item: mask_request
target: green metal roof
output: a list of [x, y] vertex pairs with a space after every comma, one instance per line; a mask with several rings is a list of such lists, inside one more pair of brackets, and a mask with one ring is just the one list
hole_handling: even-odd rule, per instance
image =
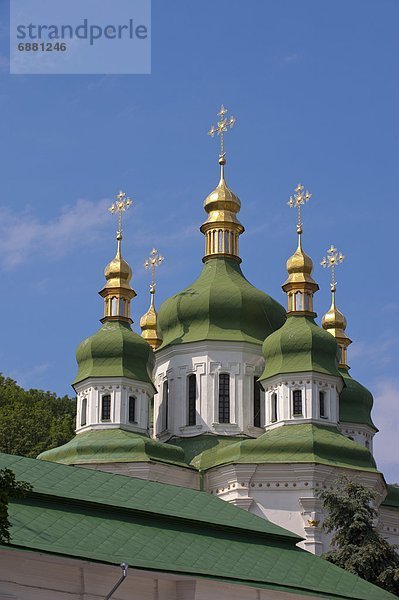
[[348, 598], [360, 600], [388, 600], [392, 595], [295, 546], [298, 538], [265, 520], [255, 516], [205, 493], [147, 481], [7, 455], [0, 455], [0, 468], [10, 467], [19, 479], [31, 482], [35, 489], [22, 501], [10, 501], [10, 511], [12, 543], [10, 547], [114, 564], [126, 562], [133, 567], [202, 577], [251, 586], [325, 598]]
[[249, 283], [244, 276], [237, 261], [226, 258], [211, 258], [205, 262], [202, 272], [196, 281], [186, 289], [165, 301], [160, 308], [158, 316], [158, 323], [163, 341], [160, 349], [172, 345], [207, 340], [234, 341], [244, 341], [259, 344], [272, 332], [281, 327], [285, 320], [285, 312], [282, 306], [272, 298]]
[[382, 504], [382, 506], [396, 509], [399, 509], [399, 485], [395, 484], [389, 484], [387, 485], [388, 491], [388, 493]]
[[365, 424], [378, 431], [373, 422], [371, 416], [371, 411], [373, 404], [373, 397], [370, 391], [358, 382], [352, 378], [347, 369], [341, 368], [340, 372], [345, 384], [345, 386], [340, 394], [339, 401], [339, 406], [340, 422]]
[[316, 324], [312, 317], [297, 315], [289, 315], [283, 326], [265, 339], [263, 346], [263, 352], [265, 359], [265, 369], [260, 379], [261, 380], [280, 374], [287, 374], [301, 372], [316, 372], [341, 377], [338, 368], [338, 346], [334, 337]]
[[218, 450], [247, 439], [253, 439], [246, 436], [234, 436], [216, 435], [212, 433], [204, 433], [199, 435], [187, 437], [173, 437], [166, 443], [170, 443], [183, 449], [185, 456], [185, 460], [187, 464], [191, 463], [194, 459], [204, 452], [211, 449]]
[[79, 433], [71, 440], [62, 446], [45, 451], [38, 456], [39, 460], [51, 461], [69, 465], [78, 464], [137, 462], [165, 462], [187, 468], [184, 452], [181, 448], [168, 444], [164, 444], [156, 441], [143, 434], [136, 433], [116, 428], [110, 428]]
[[236, 529], [267, 533], [299, 540], [298, 536], [278, 526], [244, 511], [239, 510], [207, 493], [177, 486], [160, 483], [78, 467], [69, 466], [0, 453], [0, 468], [11, 468], [18, 479], [30, 482], [36, 494], [73, 500], [80, 500], [122, 509], [167, 516], [224, 526], [225, 525]]
[[199, 469], [205, 470], [224, 464], [234, 464], [238, 463], [253, 464], [284, 463], [312, 463], [325, 464], [337, 467], [370, 471], [376, 471], [376, 464], [368, 449], [343, 435], [334, 427], [311, 424], [294, 424], [277, 427], [254, 439], [240, 440], [233, 444], [218, 446], [206, 450], [194, 458], [190, 463]]
[[90, 377], [116, 377], [123, 376], [132, 379], [152, 384], [151, 375], [154, 364], [154, 355], [151, 347], [143, 338], [132, 330], [129, 324], [121, 321], [107, 321], [95, 334], [81, 342], [77, 349], [76, 356], [78, 367], [78, 372], [73, 384], [80, 382]]

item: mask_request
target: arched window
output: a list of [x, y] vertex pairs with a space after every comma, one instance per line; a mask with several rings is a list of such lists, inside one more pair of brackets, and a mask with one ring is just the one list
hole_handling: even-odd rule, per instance
[[188, 426], [196, 426], [196, 408], [197, 388], [196, 375], [191, 373], [188, 377], [188, 409], [187, 422]]
[[301, 292], [299, 291], [295, 293], [295, 309], [296, 311], [300, 311], [303, 310], [303, 296]]
[[162, 408], [163, 430], [167, 430], [168, 428], [168, 418], [169, 406], [168, 408], [169, 400], [169, 393], [168, 380], [165, 380], [163, 384], [162, 401]]
[[229, 231], [225, 231], [224, 234], [224, 252], [229, 253], [231, 253], [230, 249], [229, 238]]
[[81, 420], [80, 424], [81, 426], [85, 426], [87, 422], [87, 399], [86, 397], [82, 399], [81, 410]]
[[222, 230], [218, 230], [218, 248], [217, 252], [220, 253], [222, 253], [223, 239], [223, 234]]
[[277, 394], [275, 393], [273, 393], [271, 397], [271, 422], [276, 422], [277, 420]]
[[125, 302], [124, 298], [121, 298], [120, 301], [120, 315], [125, 316]]
[[368, 450], [370, 448], [370, 444], [368, 440], [366, 440], [365, 442], [365, 446]]
[[293, 393], [293, 415], [296, 416], [302, 415], [302, 391], [300, 390], [294, 390]]
[[115, 297], [113, 297], [111, 301], [111, 316], [117, 316], [118, 314], [118, 299]]
[[261, 386], [259, 382], [255, 376], [254, 379], [253, 402], [254, 418], [253, 425], [256, 427], [261, 427]]
[[219, 374], [219, 423], [230, 423], [230, 378], [229, 374]]
[[101, 406], [101, 420], [104, 421], [109, 421], [111, 417], [111, 396], [109, 395], [104, 395], [103, 397], [102, 395]]
[[129, 397], [128, 410], [128, 417], [129, 423], [135, 423], [136, 421], [136, 399], [133, 395]]
[[320, 418], [326, 418], [327, 416], [326, 412], [325, 399], [325, 392], [323, 391], [319, 391], [319, 414]]

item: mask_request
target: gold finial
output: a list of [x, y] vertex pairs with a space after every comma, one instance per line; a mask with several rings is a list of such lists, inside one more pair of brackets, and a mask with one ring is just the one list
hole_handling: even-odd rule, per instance
[[104, 288], [100, 291], [100, 295], [104, 298], [104, 315], [102, 322], [113, 320], [123, 320], [131, 324], [130, 311], [130, 300], [137, 295], [131, 287], [130, 282], [132, 274], [130, 266], [121, 256], [122, 224], [122, 213], [128, 209], [132, 204], [131, 199], [127, 197], [125, 192], [121, 191], [116, 196], [116, 201], [108, 209], [111, 214], [117, 213], [118, 217], [117, 244], [117, 250], [115, 258], [106, 266], [104, 273], [107, 281]]
[[344, 261], [345, 256], [332, 245], [327, 251], [327, 255], [323, 258], [320, 264], [325, 268], [331, 268], [331, 281], [330, 286], [332, 298], [330, 308], [327, 313], [323, 316], [322, 323], [323, 328], [335, 337], [340, 349], [340, 353], [339, 368], [348, 369], [347, 358], [347, 349], [351, 342], [345, 331], [347, 324], [345, 317], [336, 306], [336, 298], [335, 298], [337, 282], [335, 280], [335, 268]]
[[228, 117], [226, 115], [228, 111], [222, 103], [220, 111], [219, 110], [218, 114], [219, 119], [216, 126], [212, 125], [208, 133], [212, 138], [217, 134], [220, 138], [220, 149], [219, 160], [220, 164], [225, 164], [224, 138], [224, 134], [233, 127], [236, 121], [236, 118], [232, 116]]
[[155, 270], [162, 264], [164, 257], [158, 253], [157, 249], [153, 248], [144, 264], [145, 270], [151, 270], [151, 283], [150, 288], [151, 300], [149, 310], [144, 314], [140, 320], [140, 326], [142, 330], [142, 336], [151, 346], [155, 350], [161, 345], [162, 341], [157, 328], [157, 314], [154, 301], [155, 289]]
[[156, 268], [160, 266], [164, 260], [163, 256], [159, 254], [157, 249], [153, 248], [149, 256], [145, 261], [144, 266], [146, 270], [151, 270], [151, 280], [150, 293], [153, 295], [155, 292], [155, 272]]
[[122, 239], [122, 213], [126, 211], [132, 204], [132, 200], [128, 197], [125, 192], [121, 191], [116, 195], [116, 201], [107, 209], [112, 214], [117, 213], [118, 217], [118, 224], [117, 239], [120, 240]]
[[226, 161], [224, 147], [224, 134], [233, 127], [236, 121], [235, 117], [226, 117], [228, 110], [222, 105], [218, 115], [219, 119], [216, 126], [212, 125], [208, 133], [212, 138], [216, 134], [220, 136], [220, 152], [219, 156], [220, 174], [220, 180], [218, 186], [205, 198], [204, 207], [208, 215], [207, 219], [201, 226], [200, 230], [205, 236], [205, 254], [203, 261], [216, 257], [226, 257], [241, 262], [239, 255], [239, 236], [244, 232], [244, 228], [238, 220], [236, 215], [240, 211], [241, 203], [237, 195], [232, 192], [227, 185], [224, 175], [224, 168]]
[[287, 261], [286, 265], [288, 273], [288, 277], [282, 287], [288, 296], [288, 313], [299, 313], [314, 317], [313, 306], [313, 295], [319, 288], [317, 284], [312, 278], [313, 264], [311, 258], [303, 251], [301, 238], [302, 234], [301, 206], [308, 202], [312, 194], [308, 191], [306, 191], [303, 185], [299, 183], [295, 189], [287, 204], [291, 208], [297, 208], [298, 214], [297, 226], [298, 240], [298, 246], [295, 252]]
[[293, 194], [290, 198], [287, 204], [288, 204], [290, 208], [297, 208], [298, 213], [297, 230], [297, 234], [302, 234], [301, 207], [301, 206], [308, 202], [312, 195], [309, 191], [305, 191], [304, 187], [300, 182], [295, 189]]
[[327, 256], [323, 258], [320, 264], [324, 268], [331, 268], [331, 274], [332, 278], [330, 286], [332, 292], [335, 292], [337, 283], [335, 280], [335, 268], [343, 262], [346, 257], [333, 246], [335, 245], [331, 245], [327, 252]]

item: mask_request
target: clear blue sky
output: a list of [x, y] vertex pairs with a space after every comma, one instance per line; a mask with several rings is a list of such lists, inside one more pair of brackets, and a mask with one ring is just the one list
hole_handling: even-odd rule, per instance
[[217, 143], [205, 135], [222, 101], [237, 118], [237, 125], [227, 138], [229, 186], [242, 198], [241, 220], [247, 229], [240, 241], [244, 272], [251, 282], [285, 304], [280, 286], [285, 278], [285, 261], [295, 248], [295, 214], [285, 205], [294, 186], [301, 180], [314, 195], [304, 211], [304, 246], [315, 262], [315, 277], [321, 288], [314, 303], [320, 316], [329, 308], [329, 276], [318, 264], [332, 241], [348, 257], [338, 273], [338, 304], [348, 319], [348, 333], [354, 341], [348, 352], [353, 375], [373, 391], [375, 398], [374, 418], [381, 432], [376, 443], [377, 458], [390, 479], [399, 480], [399, 467], [394, 464], [399, 414], [398, 332], [399, 288], [396, 244], [399, 220], [397, 178], [398, 166], [399, 48], [397, 0], [357, 0], [345, 1], [293, 0], [153, 1], [151, 76], [17, 76], [8, 74], [8, 2], [0, 0], [0, 62], [0, 252], [2, 328], [0, 354], [0, 370], [24, 385], [68, 394], [75, 371], [74, 351], [79, 341], [97, 329], [103, 303], [97, 293], [103, 284], [103, 267], [113, 257], [115, 222], [104, 208], [121, 187], [136, 201], [125, 220], [124, 255], [133, 267], [133, 285], [139, 296], [132, 302], [135, 327], [148, 304], [148, 276], [142, 264], [154, 244], [167, 258], [159, 270], [157, 304], [189, 284], [200, 273], [204, 239], [197, 229], [204, 218], [202, 200], [217, 183]]

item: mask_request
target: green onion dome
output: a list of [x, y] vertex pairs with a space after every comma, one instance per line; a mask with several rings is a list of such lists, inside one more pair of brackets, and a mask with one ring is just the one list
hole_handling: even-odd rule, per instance
[[225, 257], [213, 257], [205, 262], [202, 272], [196, 281], [186, 289], [165, 301], [159, 310], [158, 323], [163, 341], [160, 350], [171, 345], [207, 340], [230, 341], [244, 341], [261, 344], [266, 337], [282, 326], [285, 320], [285, 311], [279, 303], [263, 292], [251, 285], [244, 276], [237, 259]]
[[371, 417], [371, 411], [373, 404], [373, 397], [370, 391], [350, 376], [347, 368], [341, 368], [340, 372], [345, 384], [345, 386], [340, 394], [339, 401], [339, 419], [341, 423], [352, 423], [365, 424], [377, 431]]
[[311, 371], [340, 377], [341, 374], [338, 369], [338, 346], [335, 338], [316, 324], [313, 317], [300, 314], [289, 314], [283, 326], [265, 339], [263, 346], [263, 352], [265, 360], [265, 369], [260, 379], [266, 379], [279, 374]]
[[126, 321], [118, 320], [106, 320], [98, 332], [81, 342], [77, 349], [76, 356], [78, 367], [78, 372], [73, 384], [76, 384], [90, 377], [114, 377], [123, 376], [140, 382], [152, 383], [151, 376], [154, 365], [154, 356], [152, 348], [142, 337], [134, 332]]

